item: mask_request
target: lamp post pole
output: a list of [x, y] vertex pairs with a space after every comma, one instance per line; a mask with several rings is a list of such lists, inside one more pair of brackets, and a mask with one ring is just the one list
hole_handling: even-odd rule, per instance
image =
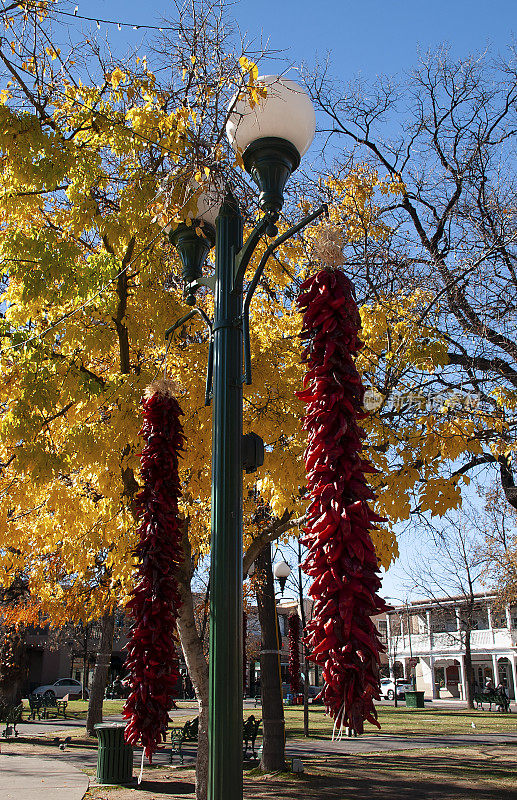
[[[242, 424], [243, 408], [243, 383], [251, 385], [251, 356], [249, 334], [249, 309], [252, 298], [271, 254], [285, 241], [329, 210], [325, 204], [279, 236], [275, 225], [282, 207], [285, 184], [309, 146], [315, 131], [315, 115], [308, 96], [295, 82], [276, 76], [266, 76], [259, 80], [269, 87], [266, 99], [253, 108], [246, 99], [238, 99], [225, 127], [230, 143], [242, 156], [244, 166], [259, 187], [259, 205], [264, 213], [243, 246], [243, 222], [237, 201], [229, 190], [226, 194], [213, 228], [213, 220], [199, 218], [208, 224], [200, 234], [197, 225], [181, 224], [168, 234], [181, 259], [187, 304], [194, 308], [166, 331], [166, 338], [196, 314], [200, 315], [210, 331], [211, 341], [207, 374], [206, 403], [213, 399], [212, 470], [212, 503], [208, 755], [208, 800], [242, 800], [242, 710], [243, 688], [242, 663], [242, 469], [253, 472], [262, 462], [258, 435], [248, 434], [243, 448]], [[196, 292], [199, 286], [212, 284], [202, 278], [204, 259], [215, 241], [214, 323], [202, 309], [196, 308]], [[243, 298], [244, 276], [256, 247], [264, 235], [274, 239], [265, 250]]]
[[242, 247], [242, 221], [237, 202], [232, 194], [227, 194], [216, 222], [215, 313], [213, 327], [213, 371], [212, 522], [209, 685], [209, 763], [208, 800], [239, 800], [242, 796], [242, 572], [242, 344], [243, 340], [242, 319], [243, 286], [241, 278], [235, 286], [234, 256]]

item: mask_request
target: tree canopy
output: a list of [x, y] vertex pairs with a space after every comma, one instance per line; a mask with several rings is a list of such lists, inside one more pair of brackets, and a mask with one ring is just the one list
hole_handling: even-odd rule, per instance
[[[226, 150], [223, 133], [228, 101], [235, 91], [256, 92], [257, 68], [249, 52], [232, 49], [221, 17], [179, 17], [154, 50], [155, 65], [135, 54], [122, 62], [88, 38], [64, 53], [42, 5], [41, 12], [19, 10], [4, 21], [10, 46], [0, 48], [5, 77], [0, 106], [0, 254], [4, 292], [1, 309], [0, 579], [5, 585], [21, 574], [54, 622], [99, 616], [115, 602], [124, 603], [133, 582], [134, 498], [139, 487], [140, 399], [146, 386], [165, 368], [163, 332], [184, 313], [176, 256], [157, 223], [185, 219], [194, 212], [199, 186], [214, 174], [237, 185], [252, 209], [254, 193]], [[301, 321], [293, 305], [299, 283], [321, 263], [345, 264], [356, 283], [365, 340], [357, 366], [381, 398], [365, 423], [368, 456], [377, 468], [378, 510], [393, 523], [414, 513], [441, 513], [458, 503], [469, 465], [498, 458], [512, 446], [513, 404], [512, 366], [501, 361], [509, 331], [491, 334], [484, 315], [481, 330], [457, 302], [481, 303], [479, 269], [491, 264], [501, 284], [493, 288], [494, 318], [502, 326], [512, 303], [504, 293], [514, 272], [510, 233], [502, 244], [468, 216], [455, 193], [468, 184], [472, 209], [475, 172], [496, 135], [490, 126], [466, 168], [442, 164], [443, 176], [432, 185], [445, 195], [430, 207], [416, 166], [410, 175], [400, 147], [391, 161], [366, 157], [326, 175], [321, 190], [332, 199], [331, 219], [284, 245], [272, 261], [252, 306], [253, 385], [245, 392], [245, 431], [254, 430], [266, 440], [266, 466], [245, 480], [246, 543], [249, 561], [265, 541], [287, 533], [305, 511], [302, 406], [295, 394], [303, 378], [298, 337]], [[204, 404], [207, 337], [200, 321], [191, 321], [178, 331], [167, 352], [167, 372], [177, 383], [187, 443], [182, 464], [183, 502], [194, 559], [209, 550], [210, 459], [211, 437], [210, 410]], [[386, 568], [398, 551], [392, 525], [375, 534], [378, 556]], [[401, 214], [413, 220], [415, 203], [435, 231], [416, 241]], [[452, 235], [464, 228], [485, 244], [469, 261], [466, 233], [452, 256]], [[307, 207], [311, 193], [293, 179], [300, 193], [298, 206], [293, 193], [286, 217]], [[369, 121], [361, 136], [340, 130], [372, 152]], [[512, 218], [487, 199], [485, 206], [508, 227]], [[428, 389], [441, 398], [431, 414], [421, 397]], [[494, 349], [487, 372], [479, 349], [486, 340]], [[210, 315], [212, 298], [203, 290], [197, 302]], [[432, 142], [422, 110], [417, 133]], [[155, 197], [167, 175], [166, 205]], [[313, 86], [316, 97], [328, 111], [321, 83]], [[464, 405], [470, 392], [482, 399], [474, 409]], [[474, 99], [478, 83], [465, 83]], [[450, 160], [468, 148], [458, 144]], [[478, 117], [488, 113], [476, 100]], [[459, 399], [448, 390], [462, 388]], [[447, 125], [457, 124], [450, 110]]]

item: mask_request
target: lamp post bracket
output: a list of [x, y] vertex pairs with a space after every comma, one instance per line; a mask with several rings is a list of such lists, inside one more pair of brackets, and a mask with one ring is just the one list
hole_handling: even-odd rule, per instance
[[263, 255], [251, 282], [246, 295], [243, 308], [244, 359], [244, 383], [250, 386], [252, 382], [251, 375], [251, 358], [249, 328], [249, 310], [252, 298], [270, 256], [274, 251], [278, 247], [290, 238], [323, 214], [328, 218], [329, 214], [328, 208], [328, 204], [324, 203], [317, 210], [306, 216], [296, 224], [274, 240], [267, 248]]
[[255, 249], [261, 237], [267, 230], [271, 224], [274, 224], [278, 218], [278, 213], [267, 213], [259, 221], [252, 231], [244, 245], [235, 256], [235, 269], [234, 286], [237, 287], [241, 286], [244, 279], [245, 272]]
[[206, 313], [201, 309], [196, 307], [190, 312], [181, 318], [169, 328], [165, 332], [164, 336], [166, 340], [180, 327], [191, 319], [196, 315], [199, 315], [204, 321], [210, 335], [212, 334], [212, 322]]

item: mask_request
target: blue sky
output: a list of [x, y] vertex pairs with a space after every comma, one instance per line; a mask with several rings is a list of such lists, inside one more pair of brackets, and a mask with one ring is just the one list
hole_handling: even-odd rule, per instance
[[[517, 0], [494, 0], [489, 4], [480, 0], [434, 0], [433, 4], [418, 0], [364, 0], [360, 3], [349, 0], [241, 0], [229, 8], [229, 13], [242, 33], [255, 42], [268, 39], [270, 48], [282, 52], [277, 61], [267, 64], [267, 72], [284, 71], [290, 66], [294, 71], [304, 62], [309, 66], [328, 57], [334, 77], [347, 81], [357, 76], [372, 80], [379, 74], [391, 75], [411, 70], [420, 55], [444, 45], [449, 46], [454, 57], [464, 57], [472, 53], [478, 53], [489, 47], [494, 55], [504, 52], [517, 36]], [[143, 5], [135, 0], [79, 0], [79, 14], [141, 25], [159, 25], [164, 16], [175, 17], [175, 6], [165, 0], [149, 0]], [[112, 41], [114, 52], [125, 53], [129, 46], [135, 47], [142, 39], [142, 32], [124, 28], [119, 32], [116, 26], [101, 24], [99, 32], [93, 23], [93, 32]], [[400, 578], [401, 566], [395, 565], [385, 577], [383, 589], [386, 596], [405, 597], [405, 591]], [[401, 541], [403, 560], [409, 556], [410, 547]]]
[[[243, 33], [256, 40], [268, 38], [272, 48], [283, 51], [282, 64], [290, 63], [295, 67], [304, 61], [312, 64], [317, 57], [323, 59], [330, 51], [333, 72], [346, 79], [361, 74], [366, 77], [408, 69], [415, 63], [418, 53], [445, 43], [450, 45], [456, 55], [482, 50], [488, 45], [502, 52], [517, 32], [517, 5], [514, 0], [493, 0], [489, 3], [478, 0], [435, 0], [432, 4], [419, 0], [364, 0], [360, 3], [344, 0], [241, 0], [230, 7], [229, 12]], [[143, 5], [135, 0], [88, 0], [79, 4], [79, 13], [88, 16], [96, 16], [139, 24], [159, 24], [162, 17], [175, 15], [175, 6], [165, 0], [149, 0]], [[138, 41], [139, 32], [114, 30], [112, 36], [129, 37], [133, 42]]]

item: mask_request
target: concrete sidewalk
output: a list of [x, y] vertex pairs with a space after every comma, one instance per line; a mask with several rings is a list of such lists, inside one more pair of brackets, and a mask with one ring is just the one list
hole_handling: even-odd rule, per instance
[[88, 776], [70, 763], [54, 759], [47, 759], [36, 757], [5, 754], [0, 754], [0, 800], [81, 800], [88, 789], [89, 783]]

